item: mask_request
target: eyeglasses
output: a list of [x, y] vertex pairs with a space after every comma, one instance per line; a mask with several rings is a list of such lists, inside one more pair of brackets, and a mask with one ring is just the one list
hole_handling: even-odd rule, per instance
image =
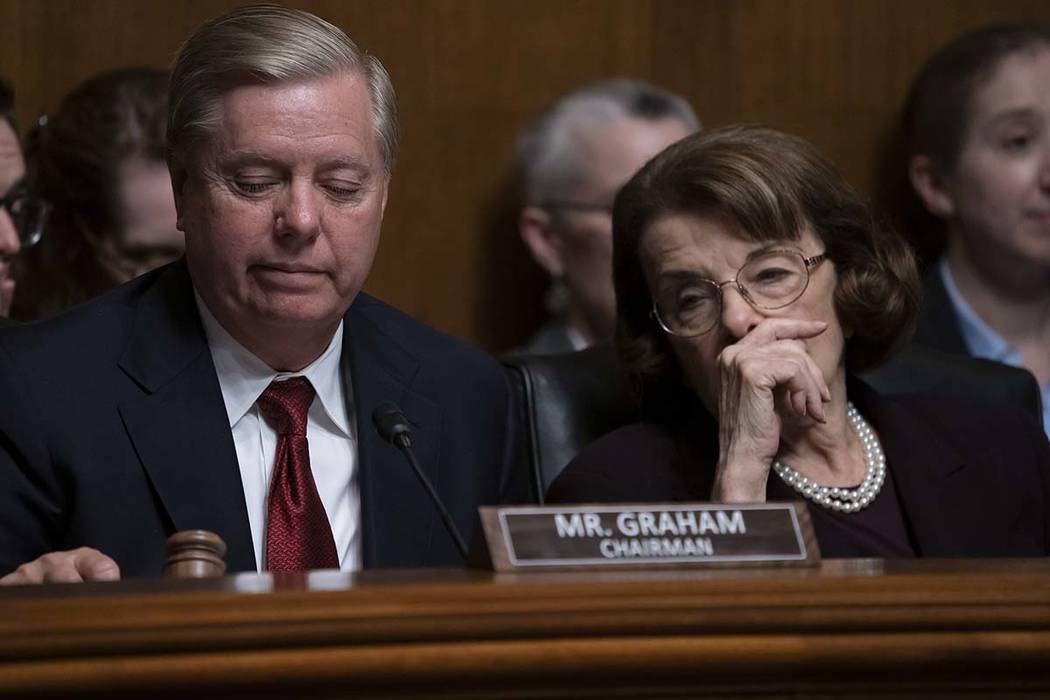
[[50, 210], [50, 205], [46, 200], [28, 193], [22, 185], [17, 185], [0, 199], [0, 208], [6, 209], [10, 216], [18, 233], [20, 243], [23, 248], [33, 246], [41, 240]]
[[585, 202], [573, 200], [549, 200], [542, 203], [541, 207], [548, 210], [559, 210], [585, 212], [605, 213], [611, 215], [613, 208], [613, 204], [601, 204]]
[[792, 249], [778, 249], [763, 252], [750, 259], [741, 266], [733, 279], [718, 283], [691, 273], [671, 276], [663, 282], [655, 294], [651, 314], [665, 332], [679, 337], [694, 337], [708, 332], [716, 326], [722, 313], [723, 287], [732, 284], [746, 301], [756, 309], [773, 310], [786, 307], [800, 298], [808, 286], [811, 270], [828, 257], [823, 253], [808, 258], [800, 251]]

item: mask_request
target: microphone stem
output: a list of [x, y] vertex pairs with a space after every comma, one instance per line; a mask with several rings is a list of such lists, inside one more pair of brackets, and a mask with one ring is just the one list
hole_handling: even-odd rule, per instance
[[455, 525], [451, 517], [433, 486], [424, 474], [410, 446], [410, 442], [407, 436], [403, 435], [395, 438], [394, 442], [407, 458], [420, 483], [427, 492], [431, 500], [435, 505], [443, 521], [445, 527], [455, 543], [464, 560], [468, 558], [467, 546]]

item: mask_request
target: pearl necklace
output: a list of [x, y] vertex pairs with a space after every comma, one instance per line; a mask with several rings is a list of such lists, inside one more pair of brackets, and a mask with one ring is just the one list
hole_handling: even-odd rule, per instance
[[855, 488], [830, 487], [819, 485], [778, 460], [774, 460], [772, 468], [780, 478], [805, 497], [822, 506], [842, 512], [851, 513], [864, 509], [877, 497], [884, 483], [886, 474], [885, 457], [879, 441], [871, 427], [860, 415], [852, 403], [848, 403], [847, 417], [851, 426], [858, 436], [864, 449], [867, 466], [866, 476], [861, 484]]

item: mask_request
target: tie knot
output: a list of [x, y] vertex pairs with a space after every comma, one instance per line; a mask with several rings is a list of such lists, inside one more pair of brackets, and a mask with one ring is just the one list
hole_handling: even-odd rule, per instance
[[315, 391], [307, 378], [301, 376], [282, 381], [273, 381], [259, 398], [257, 402], [261, 412], [278, 434], [287, 434], [306, 435], [307, 423], [307, 415], [315, 395]]

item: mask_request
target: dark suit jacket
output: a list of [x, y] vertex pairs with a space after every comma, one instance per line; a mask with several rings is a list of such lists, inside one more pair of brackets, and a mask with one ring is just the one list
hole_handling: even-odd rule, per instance
[[[0, 339], [0, 567], [0, 575], [48, 551], [91, 545], [115, 558], [125, 575], [156, 575], [163, 569], [165, 538], [175, 531], [200, 527], [216, 532], [227, 542], [229, 571], [256, 570], [237, 458], [222, 395], [193, 297], [187, 268], [181, 262], [146, 275], [52, 321], [6, 329]], [[370, 419], [376, 404], [395, 401], [414, 425], [413, 442], [418, 457], [465, 537], [475, 532], [476, 506], [518, 499], [520, 484], [512, 470], [513, 434], [506, 380], [499, 365], [486, 355], [438, 333], [362, 293], [346, 314], [342, 365], [357, 423], [364, 565], [368, 568], [459, 564], [462, 559], [401, 453], [379, 439]]]
[[918, 317], [913, 343], [933, 348], [946, 353], [969, 355], [969, 351], [962, 334], [961, 326], [942, 279], [938, 266], [934, 265], [926, 274], [923, 281], [923, 298]]
[[[850, 397], [879, 434], [899, 495], [906, 527], [920, 557], [977, 556], [1042, 556], [1050, 554], [1050, 448], [1038, 422], [1025, 411], [967, 394], [924, 394], [881, 396], [860, 382], [850, 382]], [[638, 422], [607, 435], [583, 451], [552, 484], [547, 502], [660, 502], [709, 500], [718, 453], [717, 428], [710, 416], [700, 415], [677, 426]]]
[[566, 322], [556, 320], [550, 320], [534, 333], [523, 346], [509, 351], [507, 355], [544, 355], [566, 353], [575, 351]]

